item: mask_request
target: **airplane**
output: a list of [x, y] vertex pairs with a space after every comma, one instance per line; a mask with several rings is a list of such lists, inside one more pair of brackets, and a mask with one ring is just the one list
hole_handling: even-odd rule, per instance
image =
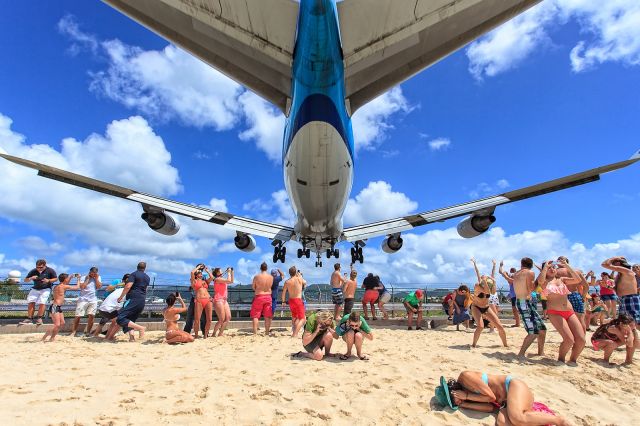
[[383, 236], [382, 249], [387, 253], [397, 253], [403, 246], [402, 233], [420, 226], [466, 216], [457, 226], [460, 237], [471, 238], [484, 234], [496, 220], [494, 213], [497, 206], [596, 181], [605, 173], [626, 167], [640, 160], [640, 150], [629, 159], [543, 183], [458, 205], [352, 227], [343, 227], [342, 216], [351, 191], [355, 164], [355, 154], [351, 115], [368, 102], [541, 1], [535, 0], [307, 0], [101, 0], [250, 89], [279, 108], [286, 116], [282, 153], [285, 185], [297, 222], [288, 227], [158, 197], [3, 153], [2, 158], [37, 170], [40, 176], [139, 203], [143, 210], [141, 217], [153, 231], [166, 235], [176, 235], [180, 225], [169, 213], [210, 222], [236, 231], [235, 246], [245, 252], [255, 250], [257, 235], [272, 240], [274, 263], [286, 260], [286, 243], [293, 240], [299, 243], [297, 258], [316, 256], [316, 267], [322, 267], [322, 256], [339, 258], [338, 242], [351, 243], [351, 263], [364, 262], [363, 248], [369, 238]]

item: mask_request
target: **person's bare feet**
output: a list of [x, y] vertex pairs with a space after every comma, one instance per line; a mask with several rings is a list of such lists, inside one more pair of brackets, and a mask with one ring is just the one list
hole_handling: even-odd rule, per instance
[[138, 338], [141, 339], [143, 339], [145, 334], [146, 329], [147, 328], [143, 327], [142, 328], [139, 332]]

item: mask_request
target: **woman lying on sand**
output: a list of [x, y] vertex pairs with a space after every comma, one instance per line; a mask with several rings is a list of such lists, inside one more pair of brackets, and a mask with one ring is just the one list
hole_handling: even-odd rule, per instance
[[517, 425], [522, 426], [534, 426], [545, 425], [570, 426], [569, 422], [552, 411], [545, 405], [534, 401], [533, 394], [525, 382], [510, 376], [494, 375], [472, 371], [463, 371], [456, 380], [447, 381], [442, 376], [440, 385], [436, 390], [436, 398], [441, 404], [455, 410], [462, 408], [489, 413], [499, 412], [495, 423], [499, 426]]

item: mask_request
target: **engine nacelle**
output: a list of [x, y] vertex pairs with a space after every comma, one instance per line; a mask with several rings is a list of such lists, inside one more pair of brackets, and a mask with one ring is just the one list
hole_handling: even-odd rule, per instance
[[384, 239], [381, 246], [382, 250], [386, 253], [392, 254], [398, 252], [402, 248], [403, 244], [403, 240], [400, 235], [395, 236], [390, 236]]
[[141, 217], [148, 225], [152, 230], [161, 234], [169, 236], [174, 235], [179, 231], [180, 225], [170, 216], [165, 213], [161, 212], [144, 212]]
[[457, 231], [460, 236], [464, 238], [473, 238], [478, 236], [488, 231], [491, 226], [496, 220], [495, 216], [491, 215], [485, 216], [478, 215], [474, 215], [467, 218], [458, 224]]
[[256, 249], [256, 242], [253, 236], [246, 234], [242, 233], [238, 233], [234, 240], [235, 247], [244, 252], [250, 252]]

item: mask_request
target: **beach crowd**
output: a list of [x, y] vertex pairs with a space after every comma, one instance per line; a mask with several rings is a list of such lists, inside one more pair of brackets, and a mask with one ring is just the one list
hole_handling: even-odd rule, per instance
[[[532, 343], [537, 340], [537, 352], [529, 356], [545, 356], [547, 319], [562, 338], [557, 357], [557, 363], [576, 365], [586, 344], [588, 331], [595, 327], [590, 339], [593, 350], [603, 352], [604, 363], [609, 363], [612, 352], [621, 347], [625, 350], [625, 364], [632, 364], [635, 350], [640, 348], [637, 327], [640, 323], [640, 264], [631, 265], [623, 256], [604, 260], [599, 276], [593, 271], [584, 272], [570, 264], [566, 256], [536, 264], [529, 258], [522, 258], [519, 266], [505, 271], [504, 264], [494, 261], [490, 274], [482, 274], [474, 258], [470, 260], [477, 279], [473, 286], [461, 285], [443, 299], [442, 306], [450, 321], [460, 331], [460, 325], [473, 332], [471, 347], [477, 347], [484, 330], [496, 331], [504, 347], [509, 347], [505, 329], [499, 317], [500, 301], [497, 288], [498, 275], [507, 282], [515, 324], [511, 327], [522, 327], [526, 333], [517, 355], [523, 359]], [[291, 336], [295, 338], [302, 332], [302, 351], [291, 354], [291, 358], [308, 358], [319, 361], [326, 357], [351, 358], [355, 349], [357, 359], [368, 360], [363, 351], [363, 343], [374, 338], [370, 321], [389, 317], [385, 307], [392, 297], [378, 276], [369, 273], [358, 286], [358, 273], [351, 264], [350, 271], [343, 273], [338, 262], [330, 278], [333, 311], [306, 312], [304, 293], [306, 282], [301, 272], [293, 265], [286, 274], [263, 263], [251, 282], [254, 293], [250, 314], [254, 334], [259, 334], [259, 320], [264, 317], [264, 333], [269, 336], [273, 317], [278, 304], [287, 304], [291, 313]], [[23, 324], [41, 323], [50, 296], [53, 297], [48, 309], [53, 325], [43, 336], [43, 341], [54, 341], [65, 321], [62, 309], [66, 291], [75, 290], [79, 292], [71, 334], [75, 336], [82, 316], [88, 317], [84, 334], [113, 341], [120, 329], [132, 340], [144, 338], [145, 327], [137, 322], [145, 307], [146, 291], [150, 282], [145, 262], [140, 262], [135, 271], [124, 275], [121, 284], [106, 286], [107, 296], [100, 304], [95, 292], [103, 286], [97, 267], [92, 267], [83, 279], [79, 274], [57, 274], [42, 260], [38, 260], [34, 269], [27, 274], [25, 281], [34, 283], [28, 297], [28, 317]], [[436, 391], [436, 399], [444, 406], [490, 412], [498, 410], [497, 424], [568, 424], [544, 405], [535, 402], [525, 382], [509, 376], [495, 376], [473, 371], [463, 371], [456, 380], [442, 380]], [[228, 299], [228, 286], [234, 283], [234, 268], [210, 268], [204, 264], [197, 264], [190, 274], [191, 299], [188, 307], [179, 293], [168, 295], [163, 313], [166, 329], [165, 341], [170, 344], [190, 343], [196, 339], [222, 336], [232, 317]], [[401, 300], [407, 312], [407, 329], [421, 330], [425, 294], [420, 289], [409, 293]], [[348, 349], [344, 354], [331, 353], [332, 342], [337, 339], [343, 339]], [[364, 289], [361, 314], [353, 310], [357, 288]], [[184, 329], [178, 325], [181, 314], [187, 313]], [[96, 314], [101, 318], [94, 328]], [[213, 325], [213, 311], [217, 320]]]

